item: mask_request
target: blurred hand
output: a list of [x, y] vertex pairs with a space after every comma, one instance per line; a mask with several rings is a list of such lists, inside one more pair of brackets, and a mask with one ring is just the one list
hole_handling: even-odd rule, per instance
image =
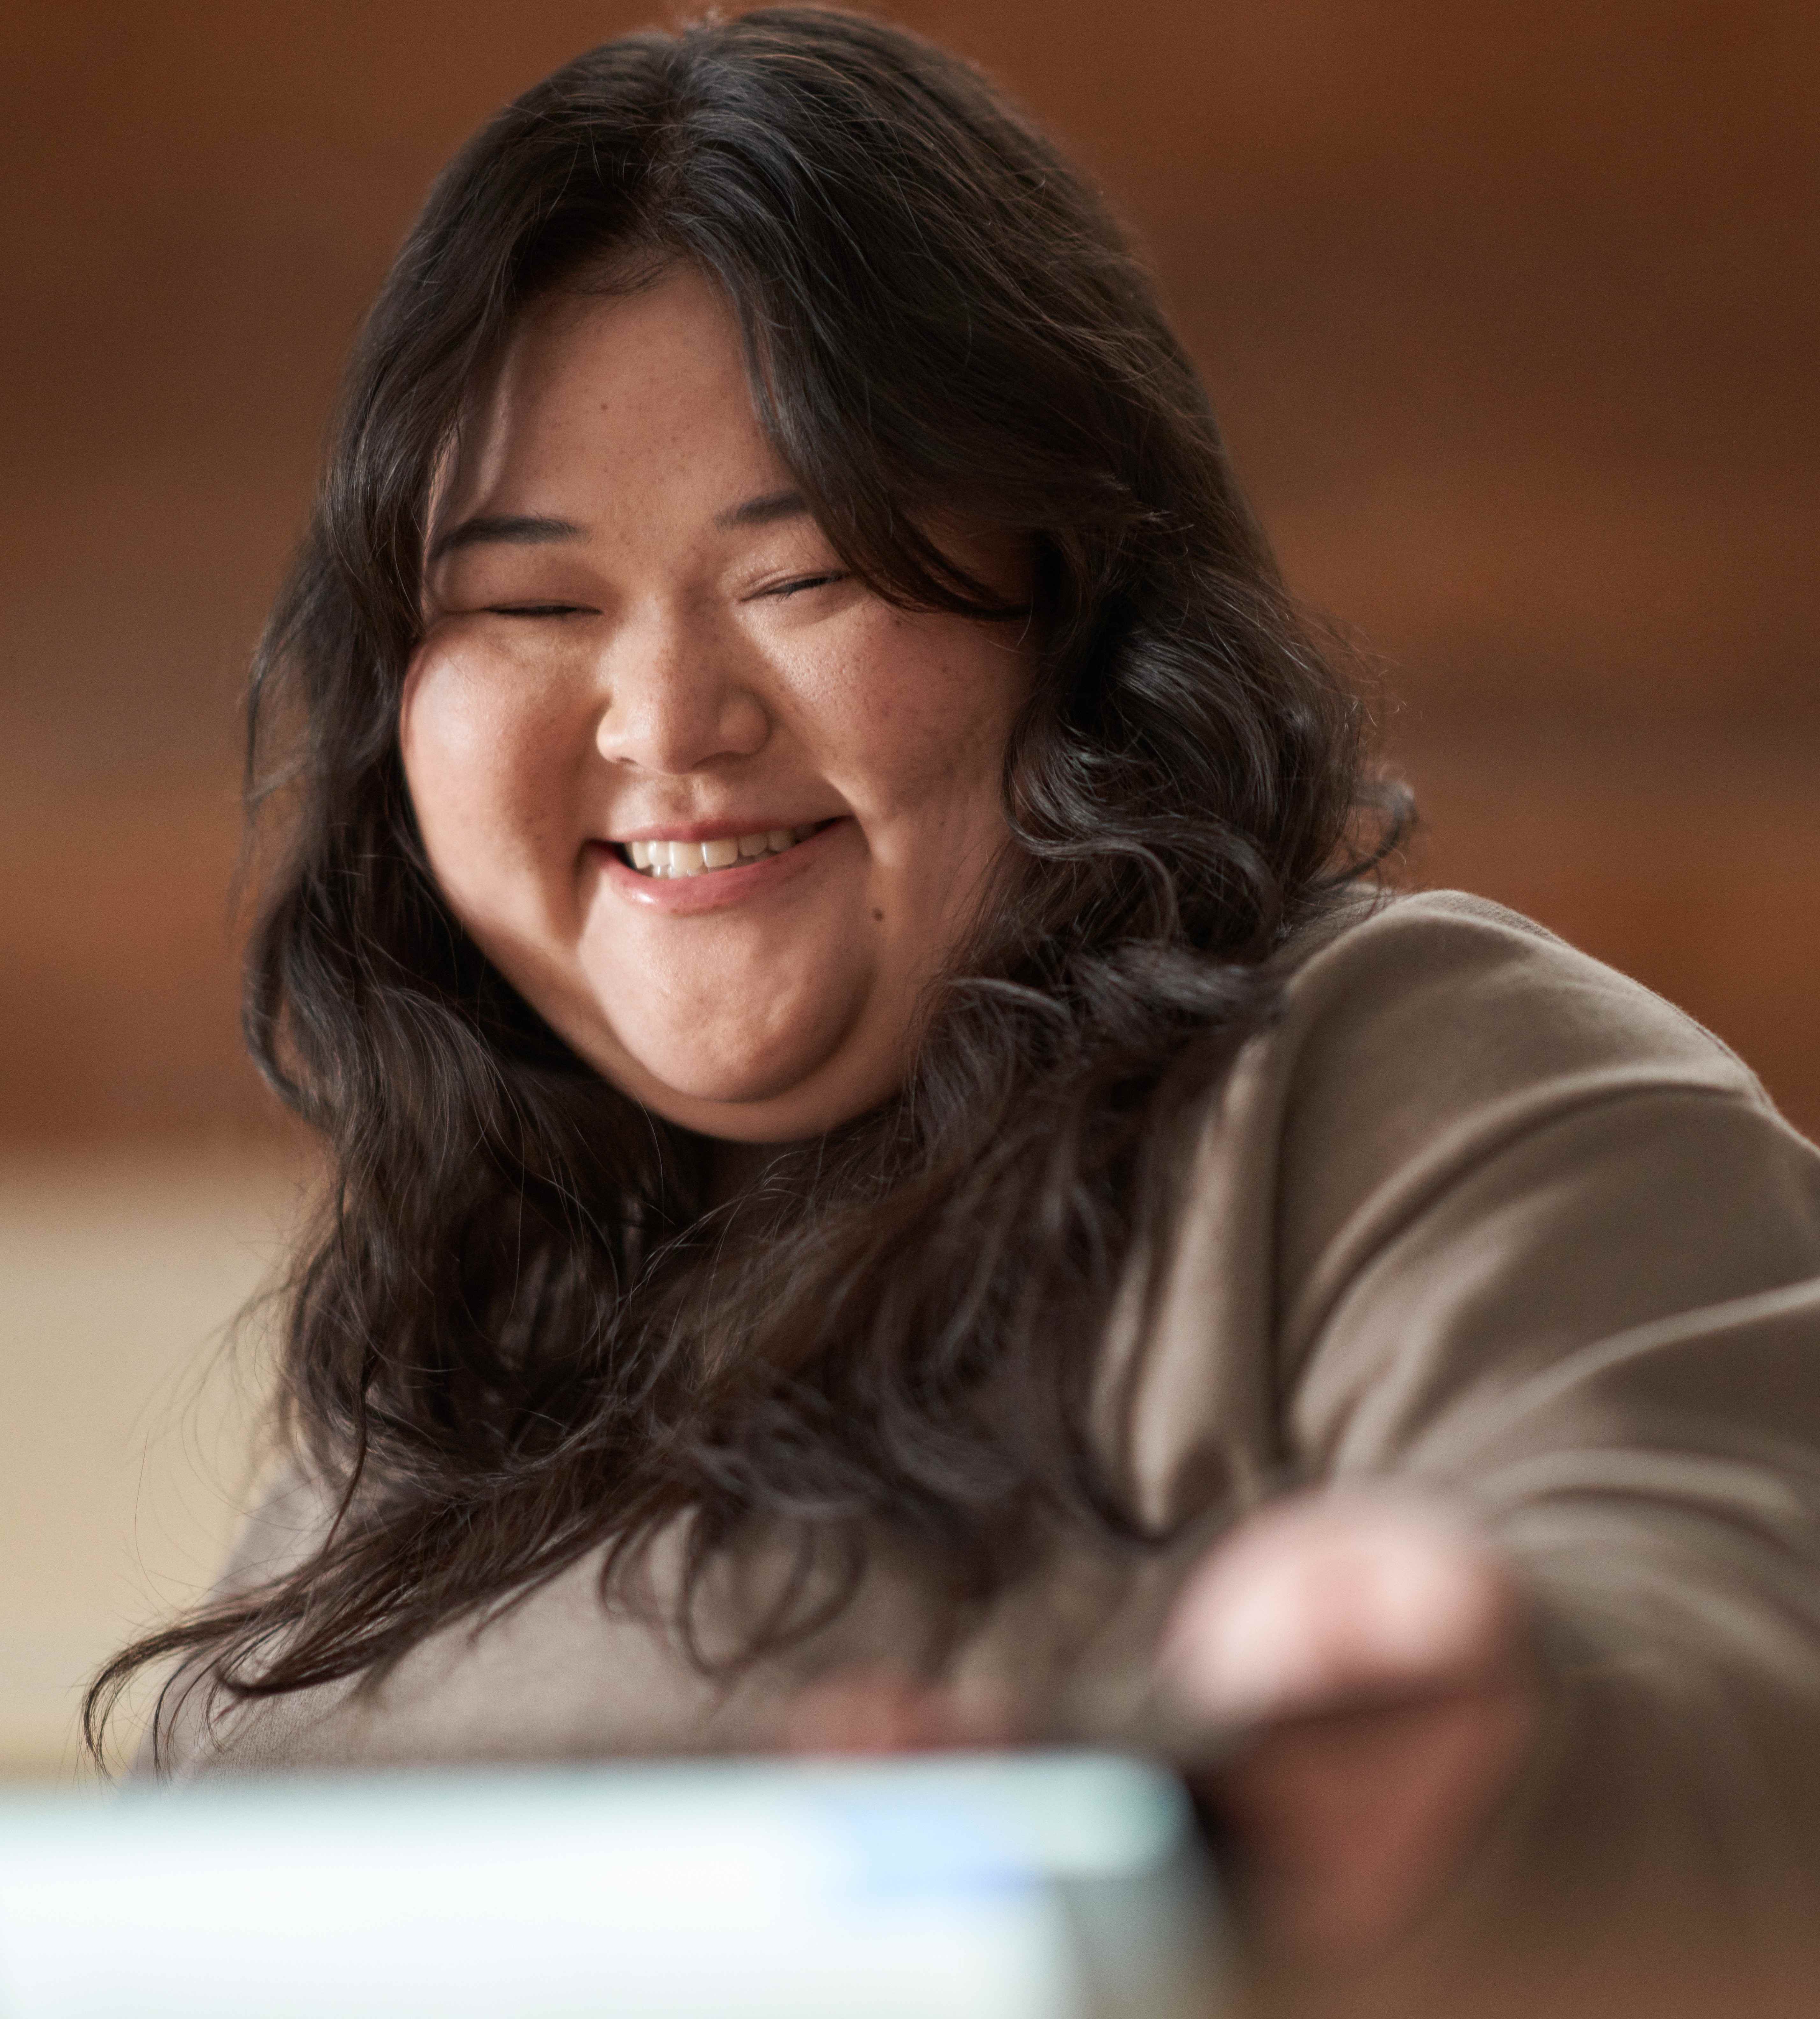
[[1202, 1789], [1231, 1824], [1247, 1916], [1266, 1948], [1311, 1960], [1344, 1961], [1369, 1954], [1405, 1930], [1441, 1887], [1515, 1777], [1535, 1727], [1538, 1703], [1523, 1605], [1513, 1580], [1488, 1544], [1418, 1502], [1331, 1490], [1281, 1502], [1252, 1517], [1209, 1555], [1182, 1589], [1159, 1651], [1159, 1680], [1174, 1709], [1192, 1722], [1249, 1727], [1252, 1734], [1231, 1763], [1207, 1777]]
[[[1246, 1919], [1266, 1952], [1313, 1963], [1358, 1961], [1393, 1941], [1437, 1892], [1514, 1778], [1534, 1727], [1537, 1704], [1523, 1606], [1514, 1582], [1488, 1545], [1418, 1502], [1332, 1490], [1278, 1502], [1246, 1520], [1191, 1573], [1178, 1597], [1158, 1651], [1159, 1684], [1181, 1722], [1249, 1734], [1231, 1762], [1201, 1779], [1198, 1788], [1231, 1825]], [[1014, 1743], [1021, 1734], [1013, 1705], [923, 1684], [903, 1669], [881, 1665], [848, 1669], [804, 1690], [787, 1713], [785, 1745], [804, 1753], [869, 1753]]]

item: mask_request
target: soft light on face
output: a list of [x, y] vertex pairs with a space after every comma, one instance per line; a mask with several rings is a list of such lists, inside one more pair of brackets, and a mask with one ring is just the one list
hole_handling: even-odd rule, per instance
[[[446, 900], [487, 955], [545, 1018], [607, 1078], [670, 1120], [724, 1140], [780, 1142], [818, 1133], [875, 1105], [901, 1080], [922, 991], [965, 932], [984, 875], [1007, 843], [999, 788], [1003, 750], [1032, 669], [1020, 628], [895, 610], [845, 573], [756, 424], [731, 310], [707, 279], [680, 267], [629, 296], [558, 296], [527, 321], [470, 426], [437, 512], [426, 578], [427, 632], [408, 672], [400, 716], [404, 764], [425, 848]], [[1017, 562], [963, 542], [956, 558], [1015, 593]]]

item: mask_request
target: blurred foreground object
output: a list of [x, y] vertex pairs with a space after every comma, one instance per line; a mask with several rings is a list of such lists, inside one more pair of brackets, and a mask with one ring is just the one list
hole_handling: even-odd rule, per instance
[[950, 1756], [921, 1761], [789, 1766], [754, 1761], [255, 1782], [8, 1801], [0, 1807], [0, 2014], [15, 2019], [340, 2019], [613, 2014], [615, 2019], [1176, 2019], [1221, 2010], [1218, 1910], [1198, 1858], [1187, 1803], [1172, 1777], [1115, 1756], [1086, 1753]]

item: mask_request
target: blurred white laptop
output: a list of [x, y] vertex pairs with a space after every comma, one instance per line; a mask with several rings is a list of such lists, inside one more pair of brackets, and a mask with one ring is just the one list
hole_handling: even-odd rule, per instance
[[1220, 1916], [1179, 1784], [1166, 1773], [1115, 1754], [952, 1755], [868, 1763], [712, 1762], [225, 1782], [177, 1789], [0, 1798], [0, 2014], [6, 2019], [1183, 2019], [1224, 2009]]

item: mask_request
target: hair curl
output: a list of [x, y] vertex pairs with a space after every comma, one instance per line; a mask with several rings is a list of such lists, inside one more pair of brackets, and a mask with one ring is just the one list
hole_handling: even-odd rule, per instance
[[[705, 1566], [755, 1525], [796, 1539], [799, 1572], [735, 1651], [745, 1658], [809, 1630], [850, 1595], [873, 1539], [888, 1535], [962, 1604], [1002, 1587], [1059, 1520], [1145, 1545], [1118, 1461], [1089, 1432], [1095, 1359], [1121, 1272], [1166, 1242], [1187, 1123], [1272, 1003], [1272, 952], [1389, 843], [1401, 814], [1364, 763], [1364, 709], [1290, 601], [1232, 477], [1204, 391], [1121, 231], [1081, 177], [969, 67], [903, 31], [836, 12], [784, 8], [611, 42], [569, 63], [488, 123], [443, 173], [384, 285], [354, 355], [315, 516], [257, 655], [251, 687], [248, 804], [288, 836], [249, 948], [245, 1031], [266, 1077], [327, 1146], [333, 1183], [288, 1289], [279, 1415], [298, 1463], [339, 1492], [340, 1517], [301, 1565], [139, 1640], [102, 1672], [86, 1707], [91, 1742], [128, 1677], [171, 1655], [235, 1695], [288, 1692], [383, 1664], [453, 1617], [484, 1614], [604, 1545], [604, 1582], [687, 1510], [685, 1623]], [[635, 1104], [577, 1059], [484, 959], [441, 899], [417, 836], [396, 734], [400, 685], [419, 634], [421, 562], [433, 482], [476, 381], [538, 295], [675, 259], [705, 270], [735, 307], [760, 420], [846, 565], [902, 606], [1003, 617], [924, 530], [946, 509], [1028, 537], [1036, 560], [1042, 670], [1003, 762], [1012, 846], [983, 924], [937, 991], [912, 1074], [895, 1099], [817, 1144], [784, 1150], [738, 1206], [705, 1208], [705, 1146]]]

